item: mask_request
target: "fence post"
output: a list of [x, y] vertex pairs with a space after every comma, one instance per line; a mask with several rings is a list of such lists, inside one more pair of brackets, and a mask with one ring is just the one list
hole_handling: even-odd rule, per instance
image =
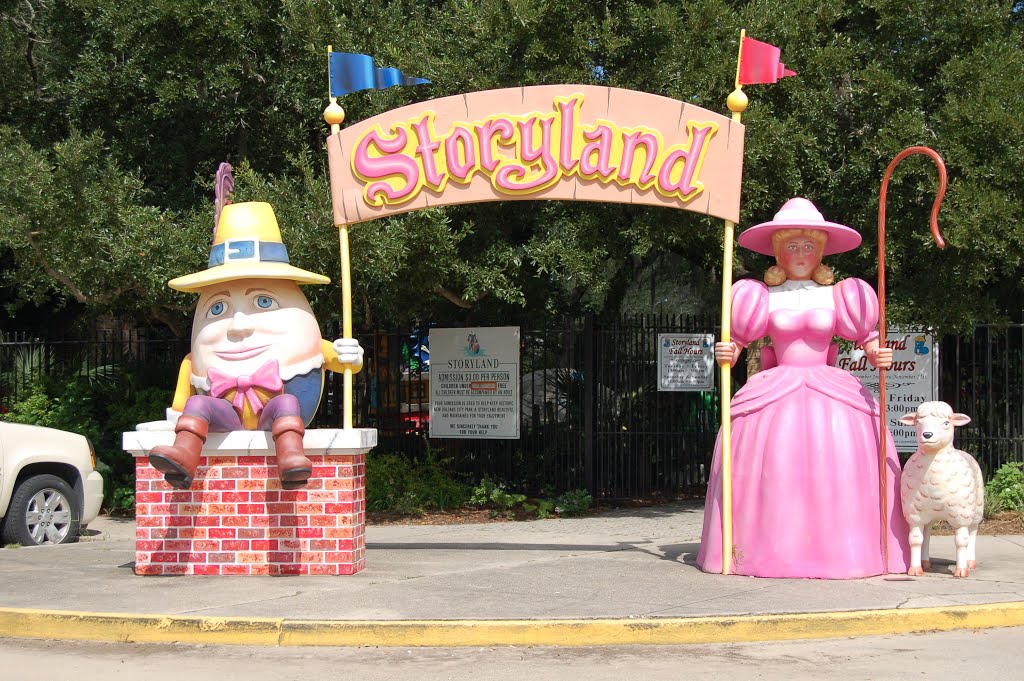
[[596, 388], [596, 372], [594, 347], [595, 341], [594, 319], [592, 313], [587, 313], [584, 320], [584, 331], [583, 335], [584, 351], [584, 454], [585, 480], [588, 491], [596, 500], [597, 494], [595, 479], [594, 452], [595, 448], [594, 435], [594, 396]]

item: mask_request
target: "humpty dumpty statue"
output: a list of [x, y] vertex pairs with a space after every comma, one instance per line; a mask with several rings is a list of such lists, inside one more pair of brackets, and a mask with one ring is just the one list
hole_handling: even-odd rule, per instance
[[[190, 354], [182, 361], [169, 418], [176, 418], [174, 444], [154, 447], [147, 458], [173, 488], [187, 489], [191, 486], [208, 432], [256, 429], [272, 432], [282, 488], [292, 489], [306, 485], [313, 468], [303, 449], [303, 434], [320, 401], [325, 369], [341, 373], [347, 367], [359, 372], [363, 363], [363, 350], [355, 339], [323, 340], [313, 312], [299, 284], [329, 284], [329, 278], [291, 266], [273, 209], [268, 203], [249, 202], [224, 205], [218, 217], [208, 269], [169, 281], [170, 288], [199, 294], [193, 325]], [[153, 429], [157, 424], [143, 424], [142, 428]]]

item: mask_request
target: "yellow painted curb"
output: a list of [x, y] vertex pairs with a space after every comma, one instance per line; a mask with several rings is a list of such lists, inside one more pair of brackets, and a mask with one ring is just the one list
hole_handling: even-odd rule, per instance
[[112, 613], [96, 613], [0, 608], [0, 637], [66, 640], [280, 646], [361, 646], [442, 647], [516, 645], [555, 646], [652, 645], [749, 642], [894, 634], [962, 629], [1024, 626], [1024, 601], [993, 604], [930, 608], [722, 617], [564, 620], [475, 620], [323, 621], [262, 618], [170, 616]]
[[0, 608], [0, 636], [14, 638], [38, 638], [54, 640], [81, 640], [123, 642], [181, 643], [204, 643], [226, 645], [253, 645], [278, 646], [283, 619], [277, 618], [201, 617], [132, 614], [128, 613], [103, 613]]

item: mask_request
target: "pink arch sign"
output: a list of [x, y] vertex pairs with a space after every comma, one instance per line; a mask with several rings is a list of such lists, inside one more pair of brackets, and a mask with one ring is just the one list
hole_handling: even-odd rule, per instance
[[350, 224], [427, 207], [502, 200], [577, 200], [663, 206], [700, 212], [738, 223], [744, 128], [729, 118], [680, 101], [636, 91], [584, 85], [555, 85], [504, 89], [462, 94], [396, 109], [345, 128], [327, 138], [335, 224]]

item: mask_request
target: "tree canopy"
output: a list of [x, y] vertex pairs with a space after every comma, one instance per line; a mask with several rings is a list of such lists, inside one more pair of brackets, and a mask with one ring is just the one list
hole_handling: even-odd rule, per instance
[[[1024, 207], [1018, 169], [1024, 150], [1024, 13], [1021, 2], [936, 3], [925, 0], [625, 0], [455, 0], [211, 2], [188, 0], [4, 0], [0, 5], [0, 258], [7, 309], [74, 302], [89, 314], [116, 314], [186, 329], [194, 299], [166, 288], [167, 279], [206, 267], [212, 224], [213, 175], [221, 160], [236, 165], [236, 200], [270, 200], [296, 265], [338, 278], [338, 248], [326, 179], [326, 48], [365, 53], [433, 84], [354, 93], [341, 100], [351, 122], [413, 102], [475, 90], [536, 84], [589, 83], [652, 92], [722, 112], [733, 83], [739, 31], [781, 47], [784, 62], [799, 74], [773, 85], [748, 87], [741, 229], [767, 219], [792, 195], [811, 198], [828, 219], [853, 226], [865, 236], [860, 250], [833, 259], [838, 274], [876, 278], [878, 189], [884, 168], [902, 148], [920, 143], [945, 156], [951, 183], [939, 222], [949, 245], [942, 253], [931, 243], [926, 220], [937, 184], [930, 161], [914, 157], [898, 168], [888, 194], [889, 319], [956, 331], [1019, 314], [1023, 297]], [[722, 246], [721, 222], [687, 212], [617, 205], [537, 201], [486, 204], [419, 211], [362, 224], [351, 230], [356, 323], [361, 328], [415, 320], [486, 323], [516, 315], [648, 308], [651, 300], [629, 293], [653, 275], [662, 312], [717, 309]], [[322, 320], [338, 313], [338, 286], [310, 287], [312, 302]], [[737, 275], [759, 276], [768, 263], [764, 257], [737, 250]]]

